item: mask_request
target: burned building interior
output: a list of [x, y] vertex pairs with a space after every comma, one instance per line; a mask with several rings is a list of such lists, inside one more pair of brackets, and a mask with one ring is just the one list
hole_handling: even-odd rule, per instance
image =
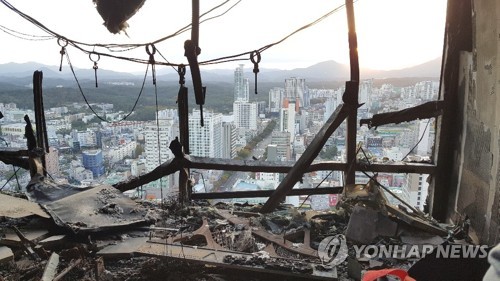
[[[375, 280], [391, 272], [403, 280], [481, 280], [490, 266], [487, 258], [439, 259], [432, 256], [381, 259], [355, 256], [353, 245], [408, 244], [445, 244], [488, 245], [488, 251], [499, 243], [500, 207], [500, 119], [498, 99], [500, 39], [500, 2], [493, 0], [448, 0], [444, 35], [439, 94], [438, 100], [396, 112], [376, 114], [371, 119], [359, 121], [357, 117], [360, 73], [357, 49], [355, 10], [352, 0], [346, 0], [344, 10], [347, 14], [350, 67], [350, 80], [346, 82], [341, 103], [308, 145], [297, 162], [221, 159], [194, 156], [189, 153], [188, 101], [200, 107], [203, 126], [203, 108], [207, 95], [200, 69], [198, 37], [200, 20], [199, 0], [192, 0], [191, 39], [185, 42], [183, 51], [189, 65], [178, 67], [182, 77], [177, 98], [179, 118], [179, 137], [169, 145], [175, 157], [163, 163], [151, 172], [113, 185], [101, 185], [82, 188], [54, 183], [45, 171], [44, 155], [48, 150], [44, 113], [42, 71], [34, 71], [33, 82], [35, 121], [25, 117], [27, 150], [0, 150], [1, 162], [30, 171], [31, 181], [23, 194], [0, 193], [0, 280]], [[359, 126], [373, 127], [436, 117], [435, 144], [430, 162], [410, 161], [388, 163], [370, 160], [356, 141], [356, 131]], [[274, 191], [192, 192], [190, 169], [281, 173], [286, 174]], [[430, 187], [426, 208], [423, 212], [402, 199], [398, 205], [389, 204], [384, 192], [391, 192], [377, 181], [378, 172], [428, 174]], [[178, 196], [158, 202], [130, 199], [121, 193], [177, 172]], [[116, 34], [128, 27], [126, 22], [145, 2], [132, 0], [117, 10], [117, 1], [94, 0], [108, 30]], [[287, 195], [342, 194], [342, 198], [334, 209], [323, 212], [294, 208], [282, 203]], [[347, 153], [345, 162], [315, 160], [329, 137], [346, 120], [346, 141]], [[345, 186], [293, 189], [306, 172], [340, 170], [345, 176]], [[339, 242], [348, 245], [333, 255], [339, 262], [325, 260], [324, 251], [320, 251], [325, 237], [346, 237]], [[266, 197], [265, 204], [212, 204], [212, 199]], [[257, 80], [261, 55], [269, 46], [244, 54], [254, 66], [253, 71]], [[155, 66], [155, 46], [150, 44], [145, 47], [150, 57], [143, 62]], [[364, 172], [371, 179], [367, 182], [355, 182], [355, 172]], [[62, 57], [69, 40], [61, 35], [58, 39]], [[192, 85], [183, 84], [187, 67], [190, 71]]]

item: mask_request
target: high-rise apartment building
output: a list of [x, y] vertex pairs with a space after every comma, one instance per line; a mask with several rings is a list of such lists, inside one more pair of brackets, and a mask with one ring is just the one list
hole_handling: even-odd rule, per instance
[[189, 123], [189, 131], [190, 151], [191, 155], [203, 157], [219, 158], [223, 158], [223, 137], [222, 114], [218, 113], [208, 112], [203, 112], [204, 127], [201, 126], [201, 118], [200, 111], [194, 108], [193, 111], [188, 117]]
[[249, 100], [249, 83], [248, 79], [244, 77], [244, 65], [240, 64], [238, 68], [234, 71], [234, 101], [243, 101], [248, 102]]
[[286, 97], [284, 100], [283, 106], [280, 112], [280, 115], [279, 130], [285, 132], [289, 132], [290, 134], [290, 143], [294, 142], [295, 132], [296, 111], [295, 110], [296, 106], [295, 102], [291, 101], [291, 103]]
[[269, 90], [269, 112], [272, 114], [279, 114], [281, 108], [282, 108], [284, 93], [284, 88], [275, 87]]
[[222, 158], [229, 159], [236, 157], [236, 149], [237, 131], [236, 126], [232, 123], [234, 122], [227, 122], [223, 121], [222, 126], [223, 130], [222, 145]]
[[305, 79], [298, 78], [294, 77], [290, 77], [292, 78], [285, 79], [285, 89], [284, 96], [290, 100], [295, 100], [296, 110], [297, 112], [300, 107], [306, 107], [310, 105], [310, 101], [309, 94], [307, 88], [305, 84]]
[[241, 101], [235, 101], [233, 104], [233, 110], [235, 125], [238, 129], [251, 130], [256, 130], [257, 128], [258, 107], [257, 103]]
[[153, 123], [148, 124], [145, 128], [144, 133], [145, 144], [144, 151], [146, 158], [146, 170], [149, 172], [155, 169], [160, 164], [165, 162], [173, 156], [169, 148], [170, 143], [175, 137], [172, 132], [173, 124], [173, 119], [160, 119], [159, 124]]

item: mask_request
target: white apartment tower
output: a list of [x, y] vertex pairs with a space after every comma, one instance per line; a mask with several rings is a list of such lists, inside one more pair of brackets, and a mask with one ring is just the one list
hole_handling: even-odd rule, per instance
[[285, 79], [285, 94], [284, 92], [285, 97], [289, 99], [289, 100], [293, 100], [297, 103], [297, 107], [304, 107], [309, 106], [309, 99], [307, 89], [305, 83], [305, 79], [295, 78], [297, 77], [290, 77], [292, 78]]
[[244, 78], [243, 64], [242, 64], [234, 71], [234, 102], [233, 104], [234, 124], [238, 130], [257, 130], [258, 104], [249, 102], [249, 86], [248, 79]]
[[236, 149], [237, 131], [236, 126], [232, 123], [234, 122], [223, 122], [222, 124], [223, 130], [222, 151], [222, 158], [229, 159], [236, 157]]
[[410, 194], [410, 204], [418, 209], [423, 210], [425, 205], [428, 194], [429, 183], [427, 182], [429, 175], [415, 174], [407, 174], [406, 184], [407, 188]]
[[295, 109], [297, 105], [293, 102], [289, 102], [287, 98], [285, 98], [283, 105], [283, 107], [280, 112], [280, 118], [279, 127], [280, 131], [285, 132], [289, 132], [290, 134], [290, 143], [293, 143], [295, 135], [295, 129], [296, 113]]
[[221, 158], [223, 157], [223, 131], [222, 120], [223, 116], [221, 113], [205, 112], [203, 114], [204, 126], [202, 127], [200, 122], [201, 118], [200, 111], [194, 108], [193, 111], [188, 117], [189, 123], [189, 131], [190, 151], [191, 155], [202, 157]]
[[366, 108], [370, 108], [371, 106], [371, 97], [373, 93], [373, 79], [368, 79], [370, 80], [365, 80], [360, 83], [359, 90], [359, 97], [358, 101], [361, 105], [362, 104], [364, 103], [363, 107]]
[[248, 102], [249, 100], [249, 80], [246, 78], [244, 78], [244, 66], [245, 65], [241, 64], [236, 69], [234, 72], [234, 101], [243, 101]]
[[170, 142], [176, 137], [173, 134], [173, 119], [160, 119], [159, 126], [155, 123], [151, 123], [147, 125], [144, 131], [145, 141], [146, 169], [149, 172], [155, 169], [159, 165], [164, 162], [173, 157], [171, 152], [169, 148]]
[[269, 90], [269, 112], [272, 113], [279, 113], [282, 105], [283, 104], [284, 88], [275, 87]]
[[235, 101], [233, 104], [233, 112], [235, 119], [235, 125], [238, 129], [253, 130], [257, 129], [258, 105], [257, 103], [253, 103], [242, 101]]

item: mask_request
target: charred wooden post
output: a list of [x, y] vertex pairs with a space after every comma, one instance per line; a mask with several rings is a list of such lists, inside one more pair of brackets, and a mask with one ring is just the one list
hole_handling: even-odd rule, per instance
[[[49, 146], [44, 112], [42, 88], [43, 73], [40, 71], [35, 71], [33, 75], [33, 83], [34, 103], [35, 117], [36, 135], [36, 139], [37, 147], [41, 149], [46, 153], [50, 152], [49, 151]], [[41, 161], [43, 168], [43, 175], [46, 176], [46, 170], [45, 157], [41, 156]]]
[[437, 120], [436, 141], [435, 148], [433, 154], [434, 160], [437, 164], [437, 169], [429, 189], [430, 214], [439, 221], [444, 221], [455, 212], [454, 204], [449, 204], [450, 198], [455, 198], [457, 190], [452, 187], [458, 185], [457, 180], [458, 177], [452, 177], [455, 168], [457, 153], [460, 149], [461, 144], [458, 138], [452, 136], [463, 136], [462, 128], [463, 120], [459, 118], [464, 101], [460, 102], [458, 93], [460, 93], [462, 85], [460, 79], [460, 58], [462, 51], [473, 52], [473, 43], [475, 39], [473, 24], [476, 20], [472, 18], [474, 9], [471, 5], [472, 1], [448, 1], [447, 13], [441, 75], [440, 80], [441, 81], [439, 99], [444, 102], [443, 113]]
[[[353, 0], [346, 0], [346, 6], [348, 26], [349, 57], [350, 59], [350, 80], [346, 84], [346, 90], [343, 96], [344, 103], [354, 106], [358, 104], [359, 77], [359, 63], [357, 47], [357, 37], [356, 33]], [[352, 110], [347, 117], [347, 135], [346, 139], [347, 157], [346, 161], [347, 161], [349, 168], [345, 172], [346, 184], [355, 184], [355, 170], [353, 166], [356, 160], [356, 145], [357, 123], [357, 110]]]
[[41, 156], [43, 156], [43, 151], [37, 148], [36, 140], [33, 128], [29, 116], [25, 114], [24, 119], [26, 123], [25, 128], [25, 136], [27, 140], [28, 153], [29, 157], [29, 167], [31, 178], [33, 178], [37, 175], [44, 176], [44, 168], [42, 163]]
[[184, 76], [186, 71], [186, 66], [182, 65], [178, 67], [180, 88], [178, 94], [177, 102], [178, 104], [179, 124], [180, 138], [180, 142], [183, 148], [184, 154], [190, 154], [189, 147], [189, 129], [188, 116], [189, 112], [188, 103], [188, 89], [184, 86], [185, 80]]
[[179, 171], [179, 202], [182, 204], [189, 202], [191, 193], [191, 187], [189, 183], [189, 171], [188, 169], [183, 167]]
[[360, 126], [366, 124], [369, 128], [376, 127], [388, 124], [397, 124], [403, 122], [407, 122], [419, 119], [427, 119], [437, 117], [443, 113], [444, 101], [440, 100], [441, 101], [432, 101], [413, 107], [405, 109], [399, 111], [376, 114], [370, 119], [360, 119]]

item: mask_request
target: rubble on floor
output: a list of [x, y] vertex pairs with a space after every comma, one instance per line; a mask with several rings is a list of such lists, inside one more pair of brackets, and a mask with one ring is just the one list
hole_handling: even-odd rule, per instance
[[[281, 205], [278, 210], [267, 214], [258, 213], [260, 205], [218, 203], [213, 205], [206, 201], [192, 202], [187, 206], [181, 206], [175, 198], [161, 203], [126, 198], [108, 186], [99, 186], [39, 201], [40, 205], [28, 200], [0, 193], [0, 206], [4, 206], [11, 200], [16, 200], [16, 209], [0, 208], [0, 280], [236, 280], [360, 280], [367, 271], [386, 269], [398, 269], [418, 275], [422, 264], [426, 264], [428, 257], [395, 256], [385, 257], [367, 254], [359, 250], [384, 245], [440, 245], [444, 243], [469, 243], [466, 226], [440, 224], [420, 213], [416, 213], [403, 206], [389, 205], [382, 191], [376, 186], [370, 184], [348, 186], [342, 199], [334, 210], [326, 211], [300, 210], [288, 205]], [[479, 268], [486, 263], [485, 259], [477, 261]], [[31, 192], [30, 199], [36, 200], [36, 196]]]

